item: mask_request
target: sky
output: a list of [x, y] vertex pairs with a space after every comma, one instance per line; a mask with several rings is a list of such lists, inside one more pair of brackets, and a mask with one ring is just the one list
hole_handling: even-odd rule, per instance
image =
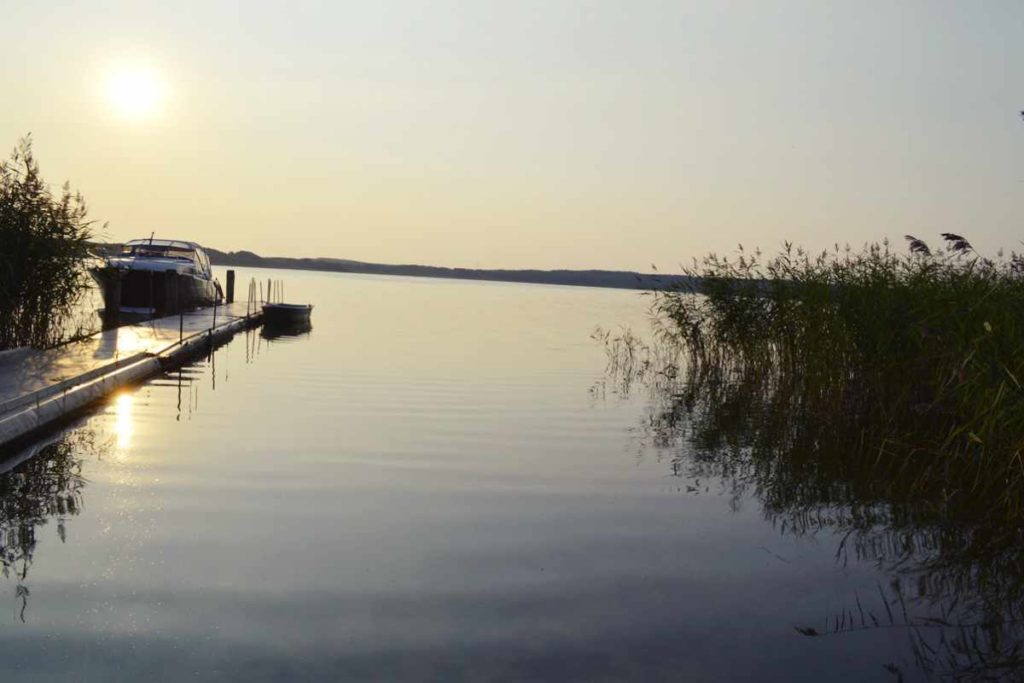
[[275, 255], [488, 268], [599, 268], [672, 271], [707, 252], [732, 253], [738, 244], [773, 251], [786, 239], [813, 249], [885, 239], [901, 242], [907, 232], [937, 243], [939, 232], [962, 232], [983, 252], [1021, 247], [1020, 213], [1024, 176], [1024, 3], [867, 0], [846, 2], [808, 1], [569, 0], [317, 2], [129, 1], [52, 3], [0, 0], [0, 149], [30, 132], [44, 176], [55, 185], [67, 180], [85, 195], [102, 237], [115, 241], [150, 235], [196, 240], [210, 247]]

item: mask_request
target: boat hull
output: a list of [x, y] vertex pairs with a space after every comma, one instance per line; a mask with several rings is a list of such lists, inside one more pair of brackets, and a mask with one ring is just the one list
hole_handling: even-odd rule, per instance
[[211, 305], [219, 298], [215, 282], [192, 274], [169, 269], [165, 271], [128, 269], [108, 266], [92, 269], [90, 273], [101, 289], [105, 307], [105, 315], [109, 317], [113, 314], [146, 315], [166, 315]]
[[262, 305], [264, 326], [275, 327], [293, 327], [309, 325], [313, 305], [303, 305], [276, 303]]

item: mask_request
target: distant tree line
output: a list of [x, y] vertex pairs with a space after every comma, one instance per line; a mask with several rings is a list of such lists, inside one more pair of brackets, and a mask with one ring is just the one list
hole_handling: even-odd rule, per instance
[[265, 257], [249, 251], [224, 252], [207, 247], [212, 262], [217, 265], [330, 271], [337, 272], [513, 282], [526, 283], [656, 290], [689, 283], [690, 278], [678, 275], [646, 274], [629, 271], [614, 271], [602, 270], [472, 269], [410, 264], [384, 264], [325, 257], [313, 258]]

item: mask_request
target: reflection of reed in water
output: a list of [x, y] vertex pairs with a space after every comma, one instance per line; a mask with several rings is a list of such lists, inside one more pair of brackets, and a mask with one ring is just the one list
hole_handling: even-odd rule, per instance
[[[1024, 675], [1024, 516], [1016, 498], [999, 491], [999, 473], [986, 476], [976, 463], [915, 451], [914, 443], [934, 443], [933, 418], [908, 407], [901, 415], [879, 414], [875, 406], [858, 404], [797, 372], [723, 358], [711, 363], [645, 344], [632, 335], [603, 335], [610, 357], [608, 382], [619, 392], [650, 391], [650, 409], [640, 430], [647, 445], [671, 452], [673, 474], [693, 480], [719, 479], [732, 497], [756, 499], [773, 525], [783, 534], [808, 535], [821, 531], [839, 534], [836, 562], [867, 562], [889, 575], [888, 583], [869, 595], [851, 595], [844, 610], [822, 615], [822, 623], [793, 625], [808, 637], [834, 637], [864, 629], [893, 629], [907, 634], [920, 675], [971, 680], [1001, 679]], [[900, 679], [904, 674], [892, 663], [887, 667]]]
[[54, 519], [60, 542], [66, 541], [66, 519], [80, 513], [83, 503], [82, 496], [85, 480], [81, 473], [83, 458], [86, 453], [97, 453], [107, 448], [106, 444], [97, 443], [94, 431], [86, 429], [76, 429], [65, 434], [56, 442], [46, 445], [31, 457], [0, 476], [0, 570], [5, 578], [17, 580], [16, 595], [21, 602], [19, 616], [23, 622], [30, 592], [26, 582], [36, 546], [38, 529]]

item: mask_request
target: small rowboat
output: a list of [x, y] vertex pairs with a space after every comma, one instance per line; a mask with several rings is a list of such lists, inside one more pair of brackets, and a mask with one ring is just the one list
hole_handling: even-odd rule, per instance
[[304, 304], [269, 303], [262, 305], [264, 325], [284, 326], [299, 325], [309, 323], [313, 305]]

